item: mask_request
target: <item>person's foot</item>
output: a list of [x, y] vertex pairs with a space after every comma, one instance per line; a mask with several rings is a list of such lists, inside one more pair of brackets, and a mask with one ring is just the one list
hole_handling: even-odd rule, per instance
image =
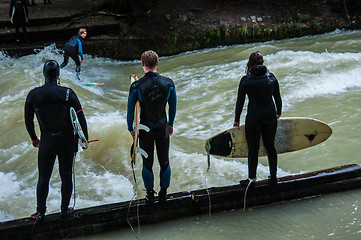
[[155, 193], [153, 189], [149, 190], [147, 190], [147, 195], [146, 193], [145, 199], [147, 204], [153, 204], [154, 202], [154, 193]]
[[75, 211], [74, 208], [70, 207], [68, 208], [67, 209], [67, 210], [61, 212], [61, 219], [67, 219], [71, 218], [74, 214]]
[[45, 216], [45, 215], [39, 212], [37, 212], [33, 214], [31, 216], [32, 220], [33, 218], [36, 222], [40, 222], [44, 220]]
[[256, 178], [254, 179], [246, 178], [248, 179], [242, 180], [240, 181], [240, 185], [244, 187], [248, 187], [249, 185], [249, 188], [254, 188], [255, 186]]
[[277, 177], [274, 177], [268, 176], [269, 184], [271, 185], [275, 185], [279, 182], [278, 181]]
[[167, 200], [167, 189], [161, 188], [161, 191], [160, 189], [158, 196], [159, 194], [159, 202], [166, 202]]

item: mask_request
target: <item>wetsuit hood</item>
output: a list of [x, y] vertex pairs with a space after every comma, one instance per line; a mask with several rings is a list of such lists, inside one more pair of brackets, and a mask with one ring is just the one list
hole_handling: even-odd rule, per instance
[[258, 76], [266, 74], [267, 70], [266, 66], [264, 65], [257, 65], [253, 67], [250, 71], [251, 74]]
[[54, 60], [48, 60], [44, 65], [43, 72], [44, 78], [45, 76], [46, 83], [55, 82], [58, 78], [60, 74], [60, 68], [58, 63]]

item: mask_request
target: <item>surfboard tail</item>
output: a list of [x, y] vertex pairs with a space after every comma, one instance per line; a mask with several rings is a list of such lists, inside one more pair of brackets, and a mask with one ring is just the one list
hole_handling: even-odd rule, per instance
[[80, 141], [78, 142], [80, 146], [84, 149], [87, 149], [88, 147], [88, 142], [83, 132], [77, 116], [77, 114], [74, 108], [72, 107], [70, 107], [70, 116], [73, 128], [75, 133], [78, 137]]

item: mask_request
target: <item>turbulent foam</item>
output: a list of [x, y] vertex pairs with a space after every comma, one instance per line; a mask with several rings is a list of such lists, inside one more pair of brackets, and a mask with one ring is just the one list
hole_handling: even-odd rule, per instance
[[[360, 32], [337, 32], [326, 35], [281, 41], [249, 44], [202, 51], [190, 52], [178, 56], [160, 59], [159, 73], [174, 79], [178, 96], [177, 114], [171, 143], [170, 160], [172, 171], [170, 192], [199, 189], [199, 188], [237, 184], [239, 180], [247, 177], [247, 159], [233, 160], [211, 157], [211, 168], [208, 174], [204, 145], [206, 139], [232, 126], [238, 85], [241, 78], [250, 52], [258, 50], [264, 53], [267, 66], [279, 79], [285, 114], [294, 107], [313, 99], [324, 100], [324, 106], [330, 102], [337, 103], [342, 100], [341, 95], [350, 90], [359, 91], [361, 82], [359, 62], [361, 58], [358, 48], [360, 41]], [[76, 166], [77, 208], [129, 200], [136, 194], [140, 197], [144, 196], [141, 174], [141, 156], [135, 167], [139, 192], [135, 192], [129, 153], [131, 138], [126, 125], [126, 108], [130, 82], [129, 75], [134, 73], [141, 76], [142, 70], [139, 61], [125, 62], [100, 58], [91, 58], [86, 55], [81, 74], [83, 80], [95, 82], [105, 82], [105, 86], [97, 87], [84, 86], [75, 80], [75, 64], [70, 60], [68, 66], [61, 71], [61, 84], [72, 88], [77, 94], [82, 104], [87, 119], [90, 139], [99, 139], [99, 142], [90, 143], [89, 149], [79, 151]], [[63, 59], [61, 52], [55, 45], [50, 45], [34, 54], [16, 59], [0, 54], [0, 104], [4, 121], [0, 128], [0, 133], [3, 140], [0, 144], [0, 193], [0, 220], [29, 216], [35, 209], [36, 202], [35, 189], [37, 178], [37, 161], [36, 150], [32, 146], [24, 126], [22, 117], [25, 98], [28, 91], [43, 84], [42, 66], [46, 60], [53, 59], [61, 63]], [[298, 160], [286, 161], [292, 154], [280, 158], [282, 167], [298, 170], [324, 166], [324, 162], [315, 160], [315, 155], [327, 159], [328, 149], [315, 154], [311, 148], [305, 152], [297, 152]], [[60, 179], [56, 163], [53, 173], [48, 204], [49, 213], [59, 211], [60, 187]], [[346, 109], [342, 121], [329, 117], [334, 124], [335, 129], [342, 127], [341, 131], [349, 131], [343, 122], [352, 120]], [[268, 175], [267, 160], [261, 157], [258, 169], [258, 179], [265, 179]], [[336, 133], [329, 143], [336, 148], [341, 148]], [[158, 176], [159, 167], [156, 159], [153, 172]], [[290, 173], [279, 168], [278, 175], [282, 176]], [[359, 101], [358, 95], [352, 95], [352, 100]], [[306, 107], [302, 110], [294, 112], [304, 115]], [[155, 186], [159, 186], [159, 178], [155, 177]], [[241, 121], [244, 121], [246, 109], [242, 113]], [[348, 133], [347, 139], [355, 132]], [[11, 208], [10, 203], [18, 208]], [[352, 107], [353, 112], [358, 107]]]

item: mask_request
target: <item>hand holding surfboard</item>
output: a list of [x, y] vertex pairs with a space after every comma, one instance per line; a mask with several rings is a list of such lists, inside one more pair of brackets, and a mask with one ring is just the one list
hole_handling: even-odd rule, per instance
[[[136, 162], [136, 154], [139, 153], [143, 155], [143, 156], [147, 158], [149, 156], [148, 155], [144, 150], [139, 147], [138, 148], [139, 140], [139, 130], [144, 130], [148, 133], [150, 129], [146, 126], [139, 123], [140, 119], [140, 104], [138, 99], [136, 102], [135, 108], [135, 112], [134, 127], [133, 142], [131, 147], [131, 151], [130, 156], [131, 154], [131, 160], [132, 164], [135, 164]], [[138, 81], [138, 77], [137, 76], [132, 74], [130, 77], [131, 84], [132, 83], [135, 81]]]

